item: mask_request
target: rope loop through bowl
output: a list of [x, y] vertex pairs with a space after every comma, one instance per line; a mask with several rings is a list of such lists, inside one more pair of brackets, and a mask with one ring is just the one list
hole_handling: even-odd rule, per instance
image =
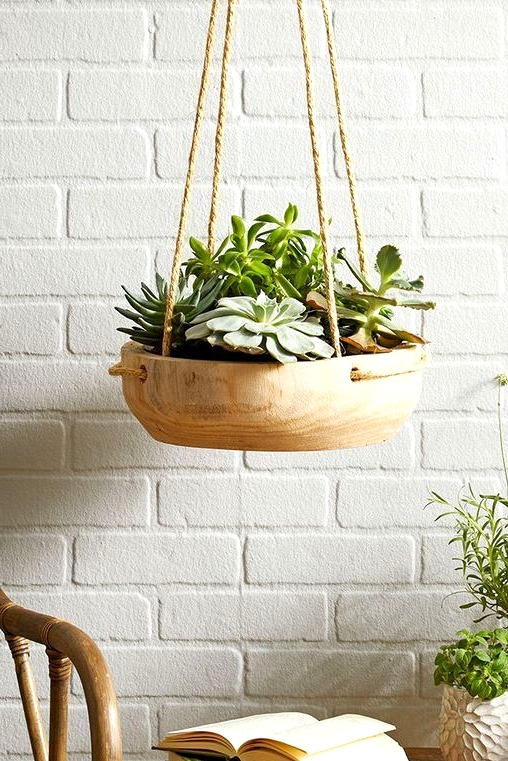
[[[171, 348], [172, 320], [178, 292], [179, 278], [188, 219], [190, 199], [203, 123], [207, 90], [209, 85], [212, 58], [219, 12], [220, 0], [212, 0], [200, 86], [179, 221], [166, 305], [162, 349], [162, 356], [169, 356]], [[334, 293], [332, 260], [328, 238], [328, 218], [325, 205], [323, 179], [315, 118], [315, 113], [312, 60], [308, 37], [304, 0], [296, 0], [305, 76], [308, 121], [311, 140], [317, 203], [323, 252], [323, 264], [328, 317], [332, 344], [336, 355], [340, 356], [340, 338], [337, 321], [337, 313]], [[208, 230], [208, 247], [212, 254], [215, 247], [215, 237], [223, 148], [223, 139], [226, 117], [228, 83], [237, 0], [227, 0], [227, 6], [221, 70], [219, 105], [216, 125], [214, 162]], [[366, 276], [365, 247], [355, 181], [342, 106], [342, 97], [338, 70], [336, 49], [328, 0], [320, 0], [327, 40], [328, 53], [334, 91], [337, 119], [348, 184], [356, 235], [359, 264], [362, 274]]]

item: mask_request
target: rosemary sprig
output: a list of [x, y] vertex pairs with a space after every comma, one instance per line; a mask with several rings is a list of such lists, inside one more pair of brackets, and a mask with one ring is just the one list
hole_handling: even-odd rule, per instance
[[501, 389], [508, 384], [508, 375], [502, 374], [497, 377], [498, 385], [498, 416], [500, 447], [507, 492], [504, 497], [499, 494], [477, 495], [470, 484], [466, 493], [459, 493], [456, 503], [450, 502], [436, 492], [431, 492], [430, 503], [442, 505], [448, 508], [435, 519], [438, 521], [446, 517], [453, 517], [455, 522], [455, 534], [449, 543], [460, 544], [462, 553], [453, 559], [459, 562], [457, 570], [461, 570], [467, 591], [474, 599], [459, 606], [464, 609], [479, 605], [483, 614], [475, 622], [481, 621], [491, 615], [495, 615], [497, 619], [508, 621], [508, 470], [504, 443], [501, 410]]

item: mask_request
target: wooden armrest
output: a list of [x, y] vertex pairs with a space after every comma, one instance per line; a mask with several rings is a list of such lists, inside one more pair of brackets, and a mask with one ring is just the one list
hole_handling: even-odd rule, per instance
[[122, 756], [121, 735], [116, 696], [108, 667], [99, 648], [90, 636], [77, 627], [66, 621], [23, 608], [13, 603], [0, 588], [0, 627], [7, 635], [18, 636], [43, 645], [68, 657], [76, 669], [83, 686], [89, 717], [93, 761], [120, 761]]

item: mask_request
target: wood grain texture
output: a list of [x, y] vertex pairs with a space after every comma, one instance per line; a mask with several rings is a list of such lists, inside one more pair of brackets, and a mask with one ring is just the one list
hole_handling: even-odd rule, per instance
[[438, 748], [406, 748], [405, 751], [409, 761], [444, 761], [442, 754]]
[[49, 741], [49, 761], [65, 761], [67, 756], [68, 716], [69, 688], [72, 669], [72, 663], [68, 657], [50, 648], [46, 648], [49, 664], [50, 690], [50, 718]]
[[7, 634], [6, 638], [15, 664], [16, 675], [33, 755], [35, 761], [48, 761], [48, 747], [46, 734], [40, 711], [40, 707], [30, 662], [30, 647], [29, 642], [24, 636]]
[[153, 438], [162, 442], [188, 446], [246, 450], [303, 451], [347, 448], [376, 443], [393, 437], [415, 407], [421, 392], [422, 370], [427, 358], [422, 347], [416, 346], [384, 354], [352, 356], [284, 365], [278, 363], [218, 362], [165, 357], [148, 353], [132, 341], [122, 347], [122, 366], [131, 369], [146, 369], [146, 380], [134, 377], [122, 377], [123, 391], [129, 408]]
[[[74, 665], [82, 683], [87, 706], [91, 737], [92, 761], [121, 761], [122, 755], [121, 734], [116, 696], [109, 671], [101, 651], [92, 639], [80, 629], [66, 622], [13, 604], [0, 588], [0, 628], [5, 633], [8, 640], [19, 638], [43, 644], [51, 651], [56, 651], [57, 655], [50, 657], [61, 662], [54, 667], [52, 682], [62, 681], [67, 692], [68, 660]], [[60, 752], [64, 742], [61, 733], [66, 734], [66, 721], [63, 714], [57, 712], [53, 732], [49, 742], [55, 746], [49, 750], [49, 758], [62, 758], [54, 753]], [[28, 701], [38, 704], [32, 680], [26, 687]], [[30, 732], [37, 734], [36, 710], [34, 716], [28, 714], [27, 721]], [[58, 702], [66, 699], [60, 686], [50, 692]], [[37, 760], [44, 761], [47, 757], [45, 752]], [[55, 710], [50, 707], [50, 714]]]

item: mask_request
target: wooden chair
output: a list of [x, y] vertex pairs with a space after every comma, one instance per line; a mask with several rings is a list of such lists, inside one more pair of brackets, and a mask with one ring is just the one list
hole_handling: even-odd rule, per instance
[[[68, 701], [71, 672], [74, 665], [82, 683], [87, 706], [91, 738], [91, 761], [121, 761], [122, 755], [121, 735], [116, 697], [109, 670], [102, 654], [95, 642], [79, 628], [65, 621], [20, 607], [10, 600], [0, 588], [0, 628], [4, 633], [15, 663], [15, 668], [33, 754], [35, 761], [65, 761], [67, 752]], [[49, 744], [46, 738], [30, 662], [30, 641], [45, 645], [49, 663], [50, 695]]]

